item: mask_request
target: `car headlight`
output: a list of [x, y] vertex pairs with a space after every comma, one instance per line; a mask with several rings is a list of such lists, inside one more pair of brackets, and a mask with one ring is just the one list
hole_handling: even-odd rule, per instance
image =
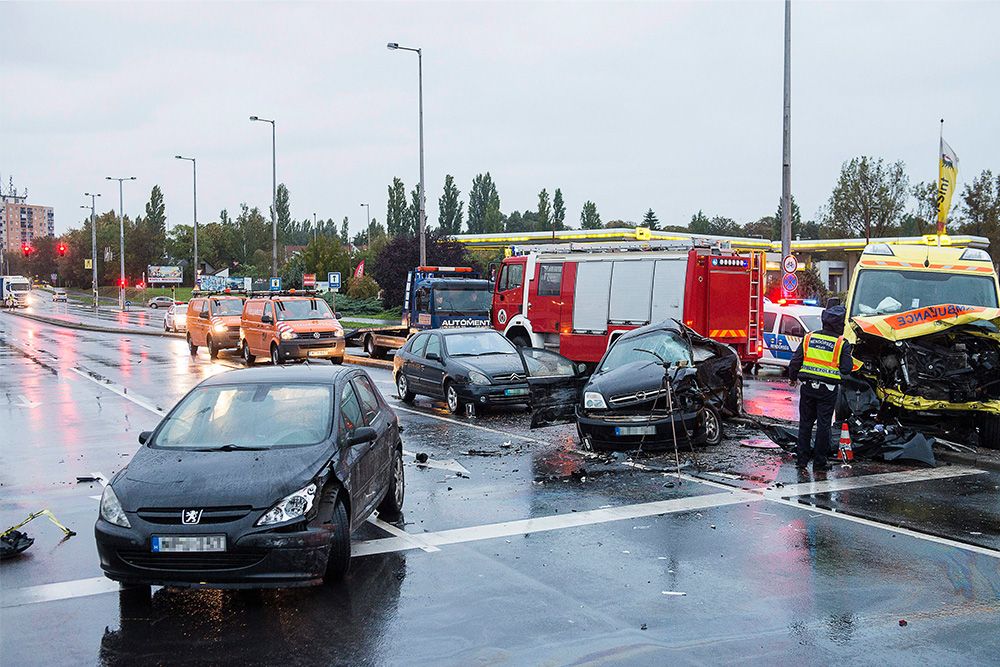
[[109, 523], [130, 529], [130, 524], [124, 511], [115, 493], [110, 485], [106, 485], [103, 492], [100, 503], [100, 517]]
[[280, 333], [280, 338], [283, 340], [289, 340], [297, 338], [297, 334], [292, 331], [284, 331]]
[[287, 496], [276, 504], [257, 521], [256, 526], [263, 526], [286, 522], [306, 515], [314, 505], [317, 488], [316, 483], [311, 483], [305, 487]]
[[490, 384], [490, 380], [487, 376], [480, 372], [474, 370], [469, 372], [469, 379], [471, 383], [478, 385], [486, 385]]
[[603, 396], [601, 393], [588, 391], [584, 396], [584, 407], [588, 409], [606, 409], [607, 405]]
[[218, 323], [213, 326], [214, 331], [218, 333], [222, 333], [226, 332], [227, 328], [225, 324], [221, 323]]

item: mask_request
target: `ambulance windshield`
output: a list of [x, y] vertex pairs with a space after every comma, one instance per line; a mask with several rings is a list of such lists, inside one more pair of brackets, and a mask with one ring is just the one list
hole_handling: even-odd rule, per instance
[[854, 293], [850, 316], [880, 315], [901, 312], [930, 306], [946, 304], [992, 307], [997, 307], [998, 299], [994, 280], [992, 276], [923, 271], [877, 270], [861, 270], [858, 275]]

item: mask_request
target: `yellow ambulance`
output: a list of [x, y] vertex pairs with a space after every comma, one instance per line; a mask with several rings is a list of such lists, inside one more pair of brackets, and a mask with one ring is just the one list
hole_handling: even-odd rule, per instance
[[846, 303], [848, 315], [844, 336], [854, 344], [855, 376], [867, 381], [890, 413], [911, 424], [923, 423], [957, 436], [965, 433], [971, 441], [974, 433], [981, 445], [1000, 449], [1000, 287], [993, 261], [984, 249], [952, 246], [947, 236], [930, 236], [921, 244], [872, 243], [865, 248], [853, 275]]

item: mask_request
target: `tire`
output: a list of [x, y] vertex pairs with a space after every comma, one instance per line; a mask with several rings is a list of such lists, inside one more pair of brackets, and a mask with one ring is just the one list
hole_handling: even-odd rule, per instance
[[335, 503], [331, 520], [332, 533], [328, 560], [324, 580], [328, 582], [343, 580], [350, 568], [351, 552], [350, 520], [343, 501], [338, 495]]
[[331, 358], [331, 364], [336, 365], [342, 365], [344, 361], [344, 357], [337, 357], [335, 358]]
[[708, 406], [705, 406], [705, 445], [710, 446], [714, 446], [720, 444], [723, 436], [722, 427], [722, 420], [720, 415], [716, 409]]
[[463, 406], [463, 402], [457, 393], [457, 391], [452, 383], [448, 381], [445, 386], [445, 397], [449, 412], [452, 414], [460, 414]]
[[372, 359], [380, 359], [384, 358], [386, 350], [382, 347], [375, 344], [375, 340], [373, 335], [370, 334], [365, 336], [364, 349]]
[[186, 336], [189, 350], [191, 356], [197, 356], [198, 346], [193, 344], [190, 334]]
[[415, 393], [410, 390], [408, 379], [402, 371], [400, 371], [396, 379], [397, 395], [400, 400], [405, 403], [412, 403], [415, 397]]
[[210, 358], [215, 360], [218, 356], [219, 348], [214, 345], [211, 336], [208, 336], [206, 340], [206, 345], [209, 351]]
[[379, 516], [392, 520], [399, 518], [402, 512], [405, 490], [405, 476], [401, 444], [397, 444], [394, 453], [393, 465], [390, 474], [390, 480], [384, 497], [378, 507]]
[[270, 353], [271, 361], [272, 365], [278, 366], [283, 365], [280, 355], [278, 346], [276, 344], [272, 344], [270, 349]]
[[154, 302], [155, 303], [151, 303], [149, 307], [154, 310], [158, 309], [158, 305]]
[[252, 367], [254, 364], [256, 358], [255, 355], [251, 354], [247, 342], [244, 340], [241, 347], [241, 355], [243, 359], [244, 364], [248, 367]]
[[523, 348], [527, 348], [532, 346], [529, 338], [521, 334], [517, 334], [510, 339], [513, 344], [517, 347]]
[[1000, 416], [988, 414], [980, 416], [979, 423], [979, 445], [985, 448], [992, 449], [1000, 449]]
[[167, 324], [165, 320], [164, 322], [164, 330], [165, 332], [169, 332], [171, 331], [169, 326]]

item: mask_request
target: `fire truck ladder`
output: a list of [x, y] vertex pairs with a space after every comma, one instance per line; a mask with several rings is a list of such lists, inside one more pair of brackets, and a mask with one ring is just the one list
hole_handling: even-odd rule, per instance
[[604, 252], [641, 251], [685, 251], [695, 248], [709, 248], [713, 252], [730, 252], [730, 242], [710, 242], [699, 239], [685, 240], [620, 241], [601, 243], [572, 243], [517, 245], [511, 246], [511, 254], [516, 256], [534, 253], [543, 254], [564, 254], [580, 252], [597, 253]]
[[762, 270], [764, 253], [756, 252], [750, 252], [750, 288], [747, 351], [748, 356], [757, 354], [760, 337], [760, 325], [759, 318], [762, 295]]

